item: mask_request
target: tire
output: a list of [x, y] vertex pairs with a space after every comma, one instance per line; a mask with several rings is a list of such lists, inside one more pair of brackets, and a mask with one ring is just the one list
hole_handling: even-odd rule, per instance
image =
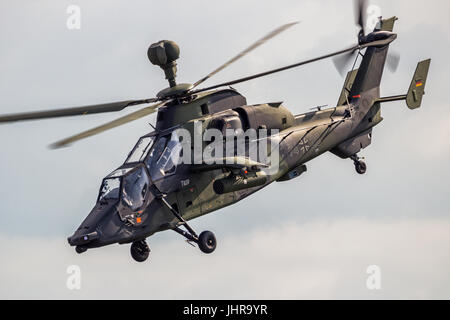
[[78, 254], [84, 253], [83, 252], [87, 251], [87, 248], [86, 247], [77, 246], [76, 245], [75, 250]]
[[144, 262], [149, 256], [150, 250], [145, 241], [140, 241], [136, 242], [133, 242], [130, 248], [130, 252], [133, 259], [138, 262]]
[[201, 251], [208, 254], [211, 253], [215, 250], [217, 244], [216, 239], [213, 233], [209, 231], [203, 231], [199, 236], [198, 241], [198, 245]]
[[357, 172], [357, 173], [361, 174], [365, 174], [367, 169], [367, 166], [365, 162], [363, 161], [359, 161], [355, 164], [355, 168]]

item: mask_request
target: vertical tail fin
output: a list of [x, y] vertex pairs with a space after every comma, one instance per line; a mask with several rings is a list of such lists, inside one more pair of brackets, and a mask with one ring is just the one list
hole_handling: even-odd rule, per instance
[[356, 77], [358, 70], [359, 69], [355, 69], [348, 72], [345, 81], [339, 98], [336, 106], [340, 106], [346, 104], [348, 100], [349, 94]]
[[[379, 97], [379, 88], [387, 56], [389, 45], [380, 47], [374, 46], [367, 48], [363, 58], [350, 93], [350, 97], [358, 96], [362, 93], [373, 89], [377, 92], [372, 92], [373, 98]], [[392, 32], [394, 24], [397, 18], [395, 17], [379, 21], [381, 22], [380, 29], [376, 29], [375, 31], [387, 31]]]

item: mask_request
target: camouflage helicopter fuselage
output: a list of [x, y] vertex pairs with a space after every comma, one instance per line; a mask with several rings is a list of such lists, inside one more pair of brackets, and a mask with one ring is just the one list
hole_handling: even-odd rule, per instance
[[[158, 110], [156, 130], [141, 138], [123, 165], [105, 179], [114, 179], [123, 175], [117, 188], [125, 190], [113, 198], [103, 197], [101, 191], [97, 203], [78, 229], [69, 239], [69, 243], [83, 251], [89, 248], [98, 247], [114, 243], [127, 243], [141, 241], [159, 231], [173, 229], [191, 240], [196, 240], [196, 233], [180, 231], [179, 227], [190, 220], [235, 203], [275, 181], [281, 182], [296, 178], [306, 170], [305, 163], [328, 151], [342, 158], [352, 158], [359, 173], [365, 173], [365, 166], [356, 154], [371, 143], [373, 127], [382, 121], [380, 103], [405, 99], [411, 109], [419, 107], [424, 93], [424, 87], [430, 61], [422, 61], [418, 66], [407, 95], [384, 98], [380, 98], [380, 84], [389, 46], [385, 44], [368, 47], [359, 68], [349, 72], [336, 107], [318, 110], [298, 115], [294, 115], [280, 103], [249, 105], [244, 97], [233, 89], [209, 91], [183, 99], [176, 99]], [[193, 133], [196, 122], [201, 122], [202, 131], [209, 128], [224, 129], [264, 129], [276, 133], [267, 137], [269, 147], [275, 138], [279, 149], [279, 157], [276, 171], [256, 166], [241, 166], [239, 170], [227, 165], [205, 165], [181, 164], [163, 177], [155, 167], [154, 155], [158, 149], [158, 143], [177, 129], [183, 128]], [[128, 196], [126, 177], [139, 172], [133, 186], [139, 185], [139, 204], [135, 205], [129, 201]], [[389, 32], [386, 37], [395, 40], [395, 34], [391, 33], [395, 19], [383, 20], [381, 31]], [[134, 157], [142, 141], [152, 141], [139, 157]], [[171, 94], [169, 89], [164, 94]], [[207, 144], [203, 141], [202, 148]]]

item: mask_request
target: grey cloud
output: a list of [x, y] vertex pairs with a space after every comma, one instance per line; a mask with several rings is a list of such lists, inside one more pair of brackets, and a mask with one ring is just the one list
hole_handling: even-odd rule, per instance
[[[34, 237], [0, 237], [0, 249], [9, 258], [2, 263], [0, 277], [2, 298], [52, 298], [75, 299], [81, 298], [168, 299], [248, 299], [252, 298], [273, 299], [348, 299], [357, 298], [380, 299], [446, 299], [450, 298], [448, 271], [450, 267], [450, 258], [448, 254], [450, 221], [446, 219], [322, 219], [303, 224], [285, 224], [279, 227], [259, 228], [251, 232], [237, 235], [220, 237], [218, 251], [206, 256], [182, 241], [162, 234], [158, 236], [163, 240], [155, 244], [149, 261], [140, 265], [128, 257], [128, 246], [114, 246], [77, 256], [62, 243], [60, 238]], [[66, 285], [66, 270], [69, 265], [79, 265], [81, 269], [81, 290], [67, 290]], [[367, 275], [366, 271], [369, 264], [381, 267], [381, 290], [368, 290], [366, 286]], [[183, 279], [172, 276], [183, 273]]]

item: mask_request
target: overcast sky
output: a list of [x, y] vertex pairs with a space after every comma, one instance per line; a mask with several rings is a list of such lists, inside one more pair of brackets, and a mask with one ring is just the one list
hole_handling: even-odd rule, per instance
[[[418, 61], [433, 58], [422, 109], [410, 111], [403, 102], [385, 104], [381, 111], [385, 120], [373, 131], [373, 144], [360, 154], [366, 158], [368, 173], [363, 176], [356, 174], [352, 162], [327, 153], [308, 163], [308, 172], [293, 181], [273, 184], [244, 201], [193, 221], [192, 225], [197, 231], [210, 230], [216, 234], [218, 246], [214, 254], [206, 255], [185, 243], [177, 233], [167, 231], [147, 239], [152, 251], [148, 262], [138, 264], [129, 256], [129, 245], [114, 245], [78, 255], [66, 241], [94, 205], [101, 179], [124, 161], [126, 155], [140, 136], [151, 131], [154, 115], [88, 139], [61, 150], [47, 149], [50, 143], [124, 115], [131, 110], [116, 113], [0, 125], [0, 298], [125, 298], [130, 299], [187, 298], [288, 298], [374, 298], [450, 298], [450, 167], [450, 107], [447, 102], [449, 63], [449, 1], [371, 1], [380, 7], [384, 17], [399, 16], [396, 27], [398, 38], [390, 48], [402, 56], [397, 73], [385, 72], [382, 83], [382, 95], [405, 94]], [[161, 69], [150, 64], [145, 53], [150, 44], [164, 38], [179, 43], [178, 82], [195, 82], [254, 41], [280, 25], [294, 21], [302, 21], [209, 80], [207, 85], [263, 71], [347, 47], [355, 42], [358, 29], [354, 24], [353, 1], [166, 1], [82, 0], [74, 1], [0, 0], [0, 112], [5, 113], [57, 108], [153, 96], [167, 84]], [[336, 105], [343, 81], [330, 60], [234, 86], [247, 97], [248, 104], [281, 101], [296, 115], [316, 105]], [[66, 268], [70, 265], [79, 265], [82, 273], [82, 290], [68, 290]], [[78, 5], [81, 10], [81, 30], [69, 30], [66, 25], [68, 5]], [[368, 265], [380, 266], [382, 285], [381, 290], [367, 290]]]

